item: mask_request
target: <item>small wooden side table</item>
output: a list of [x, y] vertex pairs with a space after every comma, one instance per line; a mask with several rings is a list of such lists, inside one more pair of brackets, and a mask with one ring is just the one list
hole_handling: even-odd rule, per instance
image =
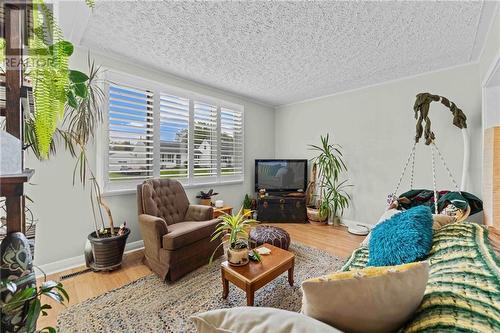
[[229, 206], [224, 206], [220, 208], [218, 208], [214, 207], [213, 214], [213, 218], [216, 218], [224, 214], [225, 213], [231, 215], [233, 207]]
[[271, 254], [267, 255], [262, 255], [262, 261], [259, 263], [251, 261], [246, 265], [242, 266], [232, 266], [226, 261], [221, 264], [221, 273], [223, 288], [223, 293], [222, 297], [226, 299], [229, 292], [229, 281], [246, 292], [247, 302], [247, 306], [253, 306], [254, 302], [254, 297], [255, 291], [261, 288], [276, 278], [284, 272], [288, 271], [288, 281], [291, 287], [294, 283], [293, 275], [295, 254], [269, 244], [265, 244], [258, 247], [266, 247], [271, 250]]

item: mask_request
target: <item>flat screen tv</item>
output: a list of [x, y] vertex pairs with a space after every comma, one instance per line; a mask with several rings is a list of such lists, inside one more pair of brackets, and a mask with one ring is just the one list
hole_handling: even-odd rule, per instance
[[255, 162], [255, 192], [265, 188], [267, 192], [295, 192], [300, 190], [305, 191], [307, 186], [307, 159], [257, 159]]

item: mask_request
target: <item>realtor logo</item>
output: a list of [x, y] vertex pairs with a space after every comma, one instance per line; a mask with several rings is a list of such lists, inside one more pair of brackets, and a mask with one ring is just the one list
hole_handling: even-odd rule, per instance
[[44, 3], [40, 4], [33, 4], [24, 0], [7, 0], [2, 2], [0, 9], [0, 47], [2, 55], [5, 55], [5, 60], [7, 69], [17, 67], [20, 61], [27, 61], [26, 55], [37, 55], [37, 62], [46, 57], [45, 61], [49, 61], [54, 51], [53, 44], [63, 37], [60, 30], [54, 22], [53, 13], [53, 5]]

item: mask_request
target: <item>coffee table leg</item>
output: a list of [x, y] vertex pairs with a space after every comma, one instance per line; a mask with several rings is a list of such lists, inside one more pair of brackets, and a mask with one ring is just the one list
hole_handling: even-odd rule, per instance
[[255, 292], [252, 287], [248, 286], [247, 286], [246, 290], [247, 306], [253, 306], [254, 304], [254, 294]]
[[224, 274], [222, 274], [222, 278], [223, 290], [222, 298], [225, 299], [228, 297], [229, 289], [229, 282], [226, 278], [225, 280]]
[[292, 286], [294, 285], [294, 267], [292, 266], [288, 271], [288, 281], [291, 287]]

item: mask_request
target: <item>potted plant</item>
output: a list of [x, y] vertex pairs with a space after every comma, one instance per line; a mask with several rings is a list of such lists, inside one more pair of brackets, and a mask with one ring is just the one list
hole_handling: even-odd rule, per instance
[[[248, 240], [249, 236], [249, 231], [254, 225], [258, 223], [256, 220], [248, 218], [250, 213], [247, 214], [243, 213], [243, 209], [242, 207], [236, 215], [225, 214], [220, 217], [221, 221], [217, 226], [212, 236], [212, 241], [219, 239], [224, 238], [221, 243], [214, 252], [221, 246], [228, 244], [227, 254], [228, 264], [235, 266], [239, 266], [246, 265], [249, 261], [249, 244]], [[254, 257], [260, 258], [259, 257], [254, 250]], [[213, 258], [213, 254], [209, 261], [211, 262]]]
[[[345, 180], [339, 182], [339, 176], [347, 170], [339, 144], [330, 143], [329, 138], [329, 134], [320, 137], [321, 145], [310, 145], [310, 148], [319, 154], [312, 159], [314, 163], [313, 168], [313, 173], [317, 165], [319, 185], [318, 193], [312, 193], [312, 204], [307, 210], [309, 220], [313, 223], [323, 223], [329, 218], [329, 223], [333, 224], [339, 221], [338, 213], [342, 214], [345, 208], [349, 207], [350, 195], [344, 190], [349, 186]], [[314, 187], [316, 186], [316, 179], [313, 175]], [[313, 199], [319, 197], [318, 201]]]
[[348, 208], [350, 203], [351, 198], [350, 194], [347, 193], [346, 188], [350, 187], [353, 185], [347, 184], [347, 180], [341, 181], [334, 181], [330, 179], [327, 183], [325, 187], [325, 191], [324, 204], [328, 206], [329, 216], [333, 225], [340, 225], [340, 217], [343, 215], [344, 209]]
[[248, 194], [245, 194], [244, 200], [243, 203], [243, 214], [248, 215], [246, 216], [251, 216], [252, 206], [252, 200]]
[[213, 196], [218, 195], [213, 189], [210, 189], [208, 192], [200, 191], [200, 194], [195, 197], [198, 198], [201, 205], [211, 206]]
[[[54, 281], [45, 281], [41, 283], [39, 287], [31, 286], [20, 289], [14, 281], [7, 279], [0, 280], [0, 291], [5, 302], [0, 305], [1, 321], [1, 332], [35, 332], [37, 320], [40, 316], [47, 316], [47, 310], [53, 308], [48, 304], [42, 304], [42, 296], [49, 297], [58, 303], [63, 304], [67, 301], [69, 301], [69, 297], [62, 284]], [[45, 333], [55, 333], [56, 329], [52, 327], [44, 327], [38, 332]]]

